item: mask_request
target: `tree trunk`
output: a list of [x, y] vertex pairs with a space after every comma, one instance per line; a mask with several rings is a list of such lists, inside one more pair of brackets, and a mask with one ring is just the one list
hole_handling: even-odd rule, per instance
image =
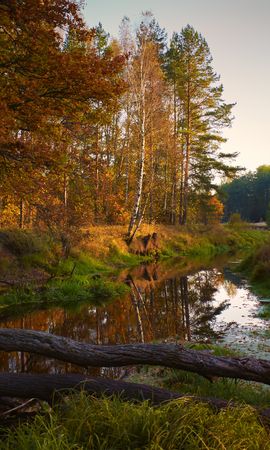
[[67, 227], [68, 225], [68, 178], [66, 173], [64, 173], [63, 188], [63, 196], [64, 214], [64, 226]]
[[[153, 405], [157, 406], [166, 402], [183, 398], [198, 402], [206, 403], [218, 411], [227, 407], [235, 407], [240, 406], [236, 403], [220, 399], [205, 397], [200, 397], [178, 393], [155, 387], [142, 384], [126, 382], [118, 380], [107, 379], [99, 377], [87, 377], [77, 374], [69, 374], [65, 375], [53, 374], [41, 374], [37, 375], [31, 374], [20, 374], [0, 373], [0, 400], [4, 395], [4, 399], [8, 399], [3, 403], [6, 405], [9, 398], [16, 398], [25, 399], [32, 398], [44, 400], [50, 403], [57, 398], [57, 391], [60, 391], [60, 396], [70, 390], [84, 390], [87, 394], [102, 397], [105, 395], [110, 397], [114, 395], [119, 396], [123, 400], [135, 402], [148, 401]], [[270, 409], [261, 410], [261, 407], [258, 412], [262, 419], [266, 419], [266, 424], [269, 423], [270, 415]]]
[[132, 233], [133, 228], [139, 215], [139, 210], [141, 202], [143, 183], [144, 176], [145, 154], [145, 118], [143, 114], [141, 133], [141, 149], [140, 162], [139, 175], [137, 187], [135, 203], [131, 217], [128, 232], [129, 237]]
[[213, 376], [236, 378], [270, 384], [270, 361], [252, 358], [220, 357], [215, 356], [208, 352], [186, 349], [181, 345], [173, 344], [95, 345], [77, 342], [67, 338], [52, 335], [47, 333], [29, 330], [11, 329], [0, 329], [0, 351], [21, 351], [30, 352], [72, 363], [85, 367], [117, 367], [140, 364], [156, 365], [180, 369], [194, 372], [206, 377]]
[[143, 66], [144, 62], [142, 58], [141, 64], [140, 75], [140, 89], [139, 114], [139, 121], [140, 125], [139, 129], [140, 137], [140, 150], [139, 173], [137, 187], [136, 192], [136, 196], [134, 206], [129, 225], [128, 232], [128, 236], [131, 236], [134, 226], [139, 216], [139, 211], [141, 202], [143, 186], [144, 174], [145, 161], [146, 127], [146, 121], [145, 98], [145, 79], [143, 71]]
[[127, 382], [99, 377], [92, 378], [77, 374], [68, 374], [64, 375], [54, 374], [20, 374], [0, 373], [0, 396], [22, 398], [36, 398], [50, 402], [53, 398], [55, 391], [61, 390], [62, 395], [64, 390], [75, 389], [82, 389], [91, 395], [101, 396], [105, 394], [106, 396], [117, 395], [121, 395], [122, 398], [128, 400], [136, 400], [140, 401], [149, 400], [154, 404], [160, 404], [166, 401], [172, 400], [184, 396], [173, 392], [141, 384]]
[[[184, 225], [187, 223], [188, 209], [189, 184], [189, 169], [190, 161], [191, 139], [191, 100], [190, 85], [190, 81], [188, 78], [187, 85], [187, 120], [186, 143], [186, 149], [184, 169], [184, 173], [183, 196], [183, 212], [181, 220], [181, 224]], [[190, 72], [190, 65], [188, 62], [188, 76]]]
[[23, 199], [20, 199], [19, 208], [19, 228], [22, 229], [23, 229], [24, 225], [24, 203]]

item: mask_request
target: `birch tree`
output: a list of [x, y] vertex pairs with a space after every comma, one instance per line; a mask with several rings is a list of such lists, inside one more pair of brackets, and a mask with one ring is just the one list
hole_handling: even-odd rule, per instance
[[[163, 75], [160, 64], [159, 57], [159, 49], [157, 44], [153, 39], [152, 31], [147, 21], [143, 21], [137, 31], [136, 39], [137, 43], [131, 67], [128, 76], [132, 97], [132, 106], [133, 128], [134, 133], [133, 138], [137, 146], [137, 172], [133, 206], [128, 228], [128, 236], [131, 239], [139, 226], [147, 207], [152, 192], [154, 173], [154, 164], [153, 128], [157, 126], [154, 121], [154, 112], [158, 110], [162, 114], [162, 103], [160, 93], [162, 92], [163, 80]], [[146, 169], [148, 169], [148, 187], [145, 191], [144, 205], [142, 205], [144, 182]]]

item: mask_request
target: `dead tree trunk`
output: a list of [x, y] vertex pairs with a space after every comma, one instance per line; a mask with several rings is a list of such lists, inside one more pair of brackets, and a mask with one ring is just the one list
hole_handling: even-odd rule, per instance
[[119, 367], [139, 364], [156, 365], [180, 369], [197, 373], [203, 376], [216, 376], [232, 378], [236, 378], [270, 384], [270, 361], [246, 357], [244, 358], [218, 357], [204, 351], [197, 351], [185, 348], [181, 345], [173, 344], [95, 345], [78, 342], [62, 337], [52, 335], [47, 333], [27, 330], [13, 329], [0, 329], [0, 351], [21, 351], [30, 352], [68, 362], [85, 367]]
[[108, 379], [100, 377], [87, 377], [77, 374], [68, 374], [64, 375], [54, 374], [20, 374], [0, 373], [0, 396], [22, 398], [35, 398], [51, 402], [56, 391], [60, 391], [60, 395], [67, 390], [74, 389], [83, 390], [90, 394], [98, 397], [104, 395], [110, 396], [117, 395], [126, 400], [139, 401], [149, 400], [154, 404], [158, 404], [185, 396], [183, 395], [162, 389], [141, 384], [124, 382], [124, 381]]
[[[200, 397], [178, 393], [155, 387], [142, 384], [132, 383], [98, 377], [92, 378], [87, 378], [81, 375], [77, 374], [60, 375], [56, 374], [42, 374], [38, 375], [28, 374], [18, 374], [0, 373], [0, 400], [5, 395], [5, 399], [12, 398], [29, 399], [27, 398], [44, 400], [50, 403], [59, 395], [61, 396], [71, 390], [83, 390], [88, 394], [96, 397], [109, 396], [118, 396], [123, 400], [135, 402], [148, 401], [153, 405], [157, 406], [169, 401], [185, 398], [197, 402], [206, 403], [217, 411], [225, 408], [238, 406], [238, 404], [230, 401], [208, 397]], [[268, 423], [270, 418], [270, 409], [261, 410], [254, 407], [260, 417]]]

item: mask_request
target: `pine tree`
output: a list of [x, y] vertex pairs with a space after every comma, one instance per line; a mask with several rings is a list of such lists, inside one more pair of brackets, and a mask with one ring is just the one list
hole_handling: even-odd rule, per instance
[[179, 203], [179, 224], [185, 224], [188, 219], [188, 212], [191, 195], [196, 192], [203, 193], [210, 192], [216, 172], [229, 172], [229, 167], [224, 163], [224, 159], [235, 155], [225, 155], [219, 151], [220, 143], [226, 140], [220, 135], [223, 128], [231, 125], [232, 118], [231, 113], [233, 104], [226, 104], [222, 98], [223, 86], [219, 82], [219, 77], [214, 71], [212, 65], [212, 59], [209, 48], [205, 39], [188, 24], [179, 34], [174, 33], [167, 56], [167, 75], [174, 87], [174, 93], [179, 102], [180, 113], [175, 126], [178, 135], [182, 138], [181, 157], [181, 173]]

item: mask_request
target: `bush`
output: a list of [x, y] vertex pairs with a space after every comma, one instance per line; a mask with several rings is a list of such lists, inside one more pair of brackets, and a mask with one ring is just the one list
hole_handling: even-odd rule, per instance
[[48, 248], [49, 240], [46, 235], [43, 234], [42, 237], [29, 231], [23, 230], [19, 230], [5, 230], [0, 232], [0, 244], [11, 253], [16, 256], [22, 256], [46, 252], [47, 248]]
[[247, 224], [246, 222], [242, 220], [241, 215], [238, 213], [232, 213], [230, 217], [228, 223], [231, 227], [236, 228], [243, 228], [247, 226]]

